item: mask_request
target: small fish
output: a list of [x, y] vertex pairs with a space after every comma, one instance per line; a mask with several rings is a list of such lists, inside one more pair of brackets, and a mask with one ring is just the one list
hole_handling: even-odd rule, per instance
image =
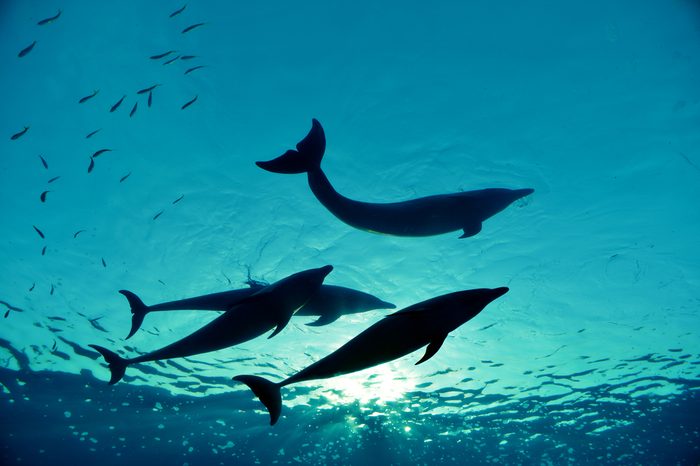
[[179, 55], [163, 63], [163, 65], [167, 65], [170, 64], [179, 59]]
[[187, 102], [183, 105], [182, 104], [181, 110], [183, 110], [190, 106], [191, 105], [197, 100], [198, 96], [195, 96], [193, 99]]
[[184, 198], [184, 194], [182, 195], [172, 202], [172, 204], [175, 204], [182, 200]]
[[99, 89], [97, 89], [93, 91], [93, 93], [83, 97], [80, 100], [79, 98], [79, 103], [81, 104], [93, 98], [99, 93]]
[[25, 56], [32, 51], [37, 42], [36, 39], [35, 41], [31, 43], [31, 44], [23, 49], [18, 53], [18, 57], [20, 57], [20, 58]]
[[49, 185], [51, 183], [52, 183], [57, 180], [60, 179], [60, 176], [56, 176], [48, 180]]
[[101, 150], [97, 150], [91, 157], [92, 158], [96, 158], [102, 154], [106, 152], [110, 152], [113, 150], [109, 149], [99, 149]]
[[135, 114], [137, 110], [138, 102], [136, 102], [133, 107], [131, 111], [130, 112], [129, 116], [131, 117]]
[[39, 157], [45, 169], [48, 169], [48, 165], [45, 159], [40, 155], [37, 157]]
[[33, 227], [38, 234], [42, 239], [45, 239], [45, 236], [42, 231], [35, 226], [33, 226]]
[[46, 252], [47, 246], [44, 246], [42, 249], [41, 255], [44, 256]]
[[54, 284], [51, 284], [50, 293], [50, 295], [53, 295], [54, 294], [54, 290], [55, 290]]
[[178, 15], [184, 11], [187, 5], [188, 4], [184, 4], [181, 8], [172, 12], [169, 16], [171, 18], [172, 18]]
[[57, 344], [55, 340], [54, 339], [53, 345], [51, 350], [52, 352], [56, 350], [57, 346]]
[[151, 56], [150, 59], [157, 60], [165, 57], [166, 56], [175, 52], [175, 50], [169, 50], [169, 51], [159, 54]]
[[195, 66], [186, 70], [184, 73], [186, 75], [194, 71], [205, 67], [205, 65], [197, 65], [199, 66]]
[[159, 86], [160, 86], [160, 84], [156, 84], [149, 87], [141, 89], [142, 90], [137, 91], [137, 94], [141, 95], [147, 93], [149, 93], [154, 89]]
[[100, 129], [95, 130], [87, 134], [85, 137], [87, 139], [91, 138], [94, 135], [100, 131], [101, 131], [101, 127]]
[[46, 200], [46, 197], [49, 192], [48, 190], [41, 193], [40, 198], [40, 199], [43, 204]]
[[73, 236], [74, 239], [78, 237], [77, 236], [81, 233], [87, 231], [83, 229], [76, 231]]
[[88, 319], [88, 322], [95, 328], [106, 333], [108, 332], [106, 329], [99, 324], [99, 320], [103, 318], [103, 316], [100, 316], [100, 317], [92, 319]]
[[179, 57], [181, 58], [179, 59], [184, 60], [190, 60], [198, 57], [195, 55], [184, 55]]
[[194, 29], [204, 25], [206, 23], [198, 23], [191, 25], [182, 30], [181, 33], [184, 34]]
[[62, 10], [61, 12], [60, 8], [55, 16], [44, 19], [37, 22], [37, 25], [45, 25], [51, 23], [56, 20], [61, 16]]
[[158, 213], [154, 215], [153, 220], [155, 220], [162, 215], [164, 211], [162, 210], [158, 212]]
[[148, 95], [148, 99], [147, 104], [149, 108], [152, 106], [152, 91], [149, 91]]
[[8, 308], [4, 315], [5, 318], [8, 318], [10, 312], [10, 308], [9, 310]]
[[94, 160], [91, 156], [90, 161], [90, 163], [87, 172], [90, 173], [91, 173], [94, 168]]
[[163, 281], [159, 279], [158, 282], [165, 286], [166, 286], [165, 282], [163, 282]]
[[123, 97], [118, 100], [115, 104], [111, 106], [110, 111], [110, 113], [116, 111], [122, 103], [126, 97], [126, 95], [123, 96]]
[[35, 282], [34, 282], [31, 287], [30, 287], [28, 291], [30, 292], [33, 291], [34, 287], [35, 289]]
[[12, 135], [10, 139], [12, 140], [16, 140], [22, 136], [27, 132], [30, 127], [29, 126], [25, 126], [23, 130]]
[[122, 177], [121, 178], [119, 182], [120, 182], [120, 183], [125, 181], [131, 174], [131, 172], [128, 173]]
[[104, 268], [108, 267], [107, 266], [106, 262], [105, 262], [104, 258], [101, 258], [101, 261]]

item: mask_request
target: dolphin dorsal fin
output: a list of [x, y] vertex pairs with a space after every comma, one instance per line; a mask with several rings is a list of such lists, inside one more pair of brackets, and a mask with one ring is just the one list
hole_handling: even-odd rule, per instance
[[418, 365], [428, 360], [438, 352], [445, 340], [448, 334], [446, 333], [433, 338], [430, 342], [427, 347], [424, 356], [415, 364]]

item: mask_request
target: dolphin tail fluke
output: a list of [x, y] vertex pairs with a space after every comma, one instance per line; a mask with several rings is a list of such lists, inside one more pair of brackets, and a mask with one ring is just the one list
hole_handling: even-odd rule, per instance
[[132, 318], [132, 323], [130, 331], [126, 339], [132, 337], [141, 326], [146, 315], [149, 311], [148, 307], [143, 302], [137, 295], [127, 290], [121, 290], [118, 292], [126, 297], [131, 308]]
[[105, 359], [111, 372], [111, 377], [109, 383], [111, 386], [121, 380], [124, 375], [126, 368], [128, 365], [128, 361], [117, 354], [101, 346], [89, 344], [89, 346], [99, 352]]
[[265, 406], [270, 414], [270, 425], [274, 425], [280, 417], [282, 404], [280, 389], [280, 385], [269, 381], [259, 376], [247, 375], [233, 377], [233, 380], [241, 382], [247, 385]]
[[325, 151], [326, 144], [324, 131], [320, 123], [316, 119], [312, 119], [312, 127], [307, 136], [296, 145], [296, 150], [289, 150], [282, 155], [270, 161], [256, 162], [257, 166], [271, 172], [287, 174], [295, 174], [308, 172], [319, 168]]

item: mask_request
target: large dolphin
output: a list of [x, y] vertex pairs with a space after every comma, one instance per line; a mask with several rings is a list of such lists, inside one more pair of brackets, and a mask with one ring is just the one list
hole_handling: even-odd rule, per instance
[[[323, 284], [302, 308], [297, 311], [294, 315], [307, 316], [318, 316], [320, 318], [306, 325], [317, 326], [330, 324], [343, 315], [363, 312], [376, 309], [394, 309], [395, 305], [364, 292], [340, 286]], [[132, 316], [132, 322], [130, 331], [126, 339], [134, 335], [142, 324], [147, 313], [158, 311], [193, 310], [227, 311], [238, 303], [264, 288], [267, 284], [249, 280], [249, 288], [238, 289], [179, 300], [166, 302], [148, 306], [135, 294], [127, 290], [118, 291], [126, 297], [130, 305]]]
[[319, 288], [327, 275], [332, 271], [333, 267], [328, 265], [323, 267], [299, 272], [263, 288], [237, 304], [234, 308], [223, 314], [192, 334], [158, 350], [130, 359], [126, 359], [107, 349], [97, 345], [88, 345], [100, 353], [108, 363], [111, 374], [109, 384], [114, 384], [122, 378], [128, 365], [137, 363], [196, 355], [229, 347], [256, 338], [271, 329], [276, 328], [268, 338], [275, 336], [287, 325], [293, 313], [303, 306]]
[[427, 345], [426, 352], [416, 364], [420, 364], [431, 358], [440, 348], [449, 333], [468, 321], [480, 312], [491, 302], [507, 292], [508, 288], [503, 287], [492, 289], [478, 289], [455, 292], [437, 297], [415, 304], [388, 316], [377, 322], [331, 354], [323, 358], [279, 383], [273, 383], [261, 377], [250, 375], [237, 376], [232, 379], [245, 383], [268, 409], [270, 416], [270, 424], [274, 425], [280, 416], [282, 405], [280, 388], [291, 384], [305, 381], [329, 378], [362, 370], [399, 358]]
[[462, 238], [474, 236], [481, 231], [482, 222], [503, 210], [513, 202], [534, 192], [533, 188], [517, 189], [494, 188], [431, 196], [393, 203], [371, 203], [356, 201], [343, 196], [335, 190], [321, 168], [321, 161], [324, 155], [326, 144], [325, 135], [321, 124], [313, 118], [311, 131], [296, 146], [296, 150], [289, 150], [279, 157], [270, 161], [256, 162], [259, 167], [271, 172], [288, 174], [307, 173], [309, 186], [316, 197], [333, 215], [350, 226], [371, 232], [402, 236], [416, 237], [437, 235], [463, 229]]

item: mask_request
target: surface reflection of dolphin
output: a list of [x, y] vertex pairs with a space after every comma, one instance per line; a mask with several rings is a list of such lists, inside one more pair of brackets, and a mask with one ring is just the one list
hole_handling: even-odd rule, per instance
[[241, 301], [233, 308], [200, 329], [186, 337], [158, 350], [130, 359], [126, 359], [107, 349], [97, 345], [89, 345], [100, 353], [108, 363], [111, 373], [110, 384], [117, 383], [123, 376], [128, 365], [137, 363], [182, 357], [205, 353], [229, 347], [256, 338], [271, 329], [276, 328], [268, 338], [272, 338], [286, 326], [294, 312], [303, 306], [318, 290], [326, 276], [332, 271], [333, 267], [329, 265], [315, 269], [311, 269], [291, 275], [259, 290]]
[[282, 405], [280, 388], [292, 384], [305, 381], [329, 378], [362, 370], [399, 358], [427, 345], [426, 352], [416, 364], [427, 361], [439, 350], [448, 334], [477, 315], [491, 302], [507, 292], [507, 287], [492, 289], [478, 289], [462, 291], [439, 296], [413, 305], [388, 316], [371, 326], [334, 352], [279, 383], [273, 383], [261, 377], [250, 375], [237, 376], [232, 379], [245, 383], [267, 408], [270, 414], [270, 422], [273, 426], [280, 416]]
[[333, 215], [350, 226], [367, 231], [392, 235], [416, 237], [437, 235], [463, 229], [462, 238], [473, 236], [481, 231], [482, 222], [500, 212], [517, 200], [534, 192], [531, 188], [513, 190], [502, 188], [494, 188], [431, 196], [393, 203], [370, 203], [357, 201], [344, 197], [335, 190], [321, 168], [321, 161], [324, 155], [326, 143], [323, 129], [318, 121], [313, 119], [311, 130], [303, 140], [298, 143], [295, 150], [289, 150], [278, 158], [268, 161], [255, 163], [260, 167], [271, 172], [288, 174], [307, 173], [309, 186], [316, 197]]
[[[318, 316], [320, 318], [306, 325], [317, 326], [330, 324], [343, 315], [358, 313], [378, 309], [392, 309], [396, 306], [367, 293], [340, 286], [323, 284], [304, 306], [294, 314], [298, 316]], [[146, 314], [159, 311], [192, 310], [228, 311], [238, 303], [264, 288], [266, 284], [258, 282], [250, 281], [250, 287], [246, 288], [210, 294], [147, 306], [136, 294], [126, 290], [120, 290], [130, 304], [132, 316], [132, 325], [127, 339], [133, 336], [143, 323]]]

